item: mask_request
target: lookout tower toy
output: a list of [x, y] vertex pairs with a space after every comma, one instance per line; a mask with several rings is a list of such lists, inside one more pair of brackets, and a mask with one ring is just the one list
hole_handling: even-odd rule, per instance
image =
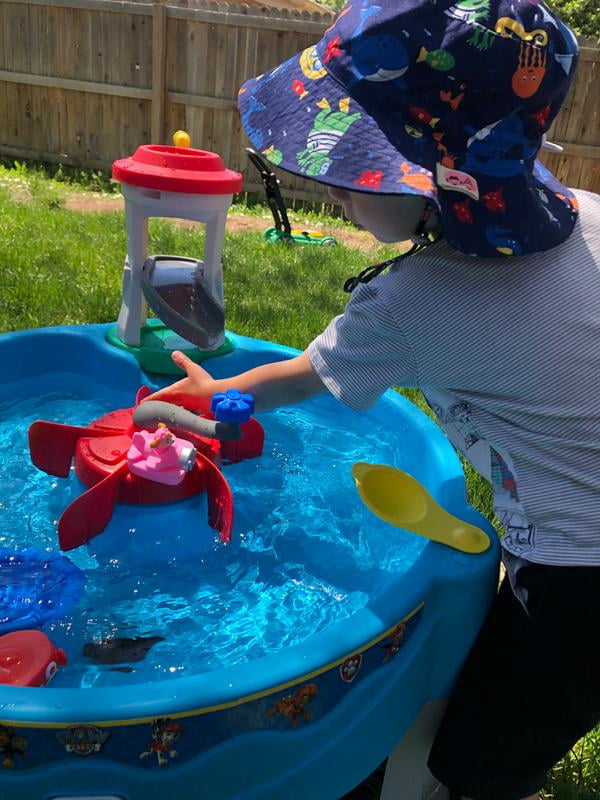
[[[227, 213], [235, 193], [242, 189], [242, 176], [226, 168], [219, 154], [190, 148], [188, 135], [179, 130], [174, 136], [175, 146], [141, 145], [133, 156], [115, 161], [112, 176], [121, 183], [125, 200], [127, 243], [127, 255], [123, 270], [122, 302], [117, 325], [109, 331], [108, 339], [111, 343], [132, 353], [145, 370], [162, 373], [177, 373], [170, 356], [174, 349], [181, 350], [197, 363], [210, 356], [228, 352], [233, 348], [225, 333], [221, 255]], [[204, 253], [202, 259], [165, 255], [147, 256], [147, 226], [149, 217], [184, 218], [206, 224]], [[158, 317], [147, 320], [147, 304]]]

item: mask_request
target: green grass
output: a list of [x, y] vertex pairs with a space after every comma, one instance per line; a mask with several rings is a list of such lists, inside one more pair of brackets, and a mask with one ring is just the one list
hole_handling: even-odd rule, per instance
[[[68, 212], [36, 202], [16, 204], [9, 202], [6, 191], [0, 190], [0, 212], [2, 216], [2, 234], [0, 238], [0, 261], [3, 289], [0, 299], [0, 329], [4, 331], [51, 325], [115, 320], [119, 308], [122, 265], [126, 248], [123, 213], [100, 214]], [[369, 264], [369, 256], [346, 248], [289, 247], [266, 244], [258, 232], [241, 236], [227, 235], [223, 250], [224, 279], [228, 327], [238, 332], [302, 347], [337, 313], [341, 312], [347, 299], [341, 288], [344, 279]], [[178, 229], [163, 220], [150, 220], [150, 251], [188, 256], [201, 255], [203, 248], [203, 234], [193, 230]], [[389, 257], [391, 250], [381, 247], [381, 258]]]
[[[82, 190], [90, 184], [48, 175], [46, 171], [21, 164], [16, 167], [0, 164], [0, 332], [53, 325], [115, 321], [119, 310], [122, 265], [126, 249], [124, 214], [69, 213], [60, 207], [68, 190]], [[333, 248], [267, 245], [259, 233], [226, 236], [223, 255], [227, 326], [238, 333], [302, 348], [337, 314], [342, 311], [349, 297], [340, 289], [344, 279], [378, 259], [383, 260], [397, 251], [384, 247], [369, 255], [340, 246]], [[596, 800], [600, 795], [600, 728], [586, 736], [556, 768], [544, 797], [548, 800]], [[182, 229], [160, 220], [151, 220], [149, 252], [196, 256], [202, 253], [203, 235], [196, 230]], [[490, 487], [465, 464], [470, 502], [491, 518]], [[352, 794], [353, 800], [376, 800], [381, 782], [381, 770]], [[402, 393], [424, 408], [420, 393], [408, 390]], [[248, 213], [270, 216], [268, 210], [249, 205]], [[97, 178], [97, 188], [106, 189]]]
[[44, 181], [50, 186], [68, 187], [72, 191], [91, 191], [109, 194], [120, 193], [119, 183], [112, 180], [110, 173], [100, 170], [87, 169], [57, 164], [42, 163], [25, 160], [19, 161], [0, 156], [0, 183], [6, 177], [18, 177], [26, 181]]

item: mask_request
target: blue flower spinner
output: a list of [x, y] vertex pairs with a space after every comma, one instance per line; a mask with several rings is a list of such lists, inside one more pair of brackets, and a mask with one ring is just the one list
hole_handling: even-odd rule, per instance
[[230, 389], [225, 392], [216, 393], [211, 399], [210, 411], [214, 413], [215, 419], [221, 422], [236, 423], [240, 424], [247, 422], [254, 411], [255, 404], [254, 397], [250, 394], [244, 394], [235, 389]]

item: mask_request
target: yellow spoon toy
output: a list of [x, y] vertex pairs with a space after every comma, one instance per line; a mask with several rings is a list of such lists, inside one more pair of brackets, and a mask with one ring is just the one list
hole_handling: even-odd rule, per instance
[[490, 547], [490, 537], [481, 529], [451, 515], [441, 507], [415, 478], [399, 469], [385, 465], [358, 462], [353, 465], [352, 472], [360, 498], [365, 505], [377, 516], [391, 524], [467, 553], [482, 553]]

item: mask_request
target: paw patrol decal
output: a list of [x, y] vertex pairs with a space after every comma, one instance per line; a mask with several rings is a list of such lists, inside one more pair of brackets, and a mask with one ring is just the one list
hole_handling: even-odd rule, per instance
[[305, 721], [311, 719], [312, 713], [306, 709], [307, 705], [313, 700], [318, 693], [319, 689], [316, 684], [310, 683], [302, 686], [294, 691], [293, 693], [287, 694], [278, 700], [267, 712], [269, 716], [281, 715], [288, 719], [289, 724], [292, 728], [296, 728], [300, 718]]
[[109, 737], [110, 733], [92, 725], [74, 725], [58, 733], [57, 738], [64, 746], [66, 752], [72, 754], [83, 756], [88, 756], [101, 751], [103, 745]]
[[183, 731], [182, 725], [176, 721], [165, 718], [158, 718], [152, 724], [152, 738], [148, 745], [148, 749], [139, 754], [139, 759], [145, 759], [155, 755], [159, 767], [168, 766], [170, 759], [178, 757], [178, 752], [174, 749], [173, 745], [180, 737]]
[[15, 755], [23, 758], [27, 757], [26, 749], [28, 744], [27, 740], [21, 736], [15, 734], [13, 728], [0, 725], [0, 754], [1, 764], [3, 768], [13, 768], [15, 761]]
[[406, 626], [404, 622], [400, 622], [391, 633], [388, 640], [385, 641], [381, 646], [385, 651], [383, 662], [385, 663], [392, 659], [399, 651], [403, 642], [404, 635], [406, 630]]
[[350, 683], [355, 679], [359, 672], [362, 661], [362, 654], [356, 654], [349, 657], [340, 665], [339, 671], [341, 679], [346, 683]]

